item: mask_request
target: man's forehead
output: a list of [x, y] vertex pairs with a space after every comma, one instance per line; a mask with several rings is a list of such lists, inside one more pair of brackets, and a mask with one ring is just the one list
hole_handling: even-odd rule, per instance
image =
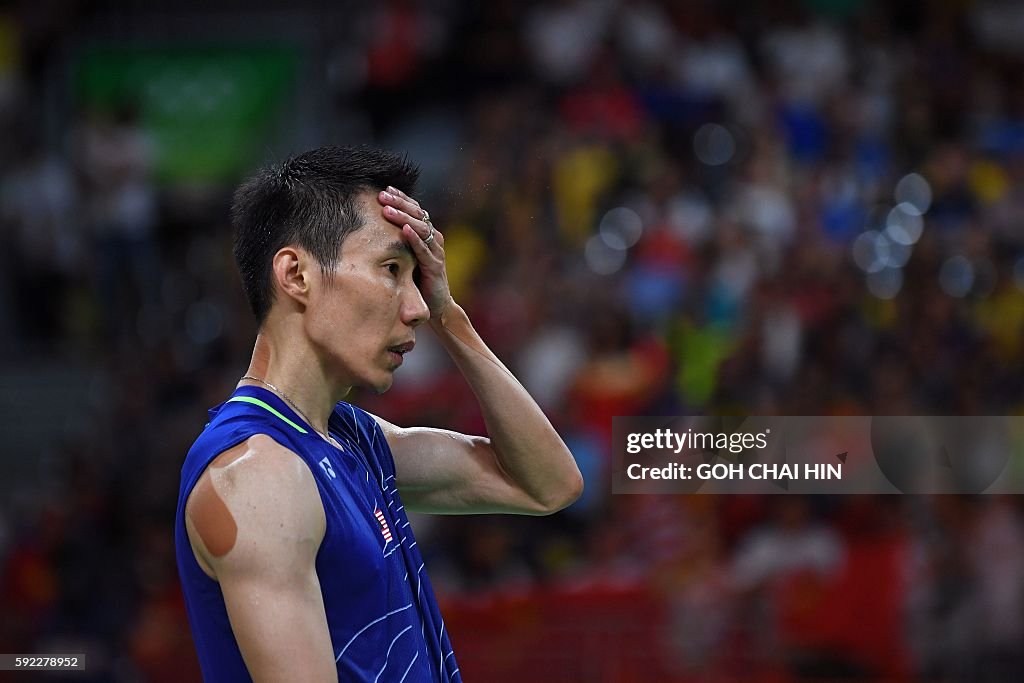
[[375, 192], [364, 192], [359, 195], [358, 207], [362, 214], [362, 227], [348, 235], [342, 245], [342, 255], [349, 251], [346, 246], [362, 251], [369, 251], [381, 256], [392, 255], [397, 256], [406, 255], [411, 258], [415, 257], [400, 227], [388, 221], [381, 213], [382, 206], [377, 200]]

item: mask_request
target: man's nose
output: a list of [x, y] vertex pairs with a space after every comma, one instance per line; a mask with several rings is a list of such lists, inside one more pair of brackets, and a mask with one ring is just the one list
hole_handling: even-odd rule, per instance
[[427, 321], [430, 316], [430, 311], [418, 287], [416, 286], [410, 286], [403, 305], [402, 317], [403, 322], [411, 327], [416, 327]]

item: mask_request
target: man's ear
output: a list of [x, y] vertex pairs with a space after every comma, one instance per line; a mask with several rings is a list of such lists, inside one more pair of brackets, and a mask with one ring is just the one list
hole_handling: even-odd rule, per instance
[[274, 256], [272, 263], [272, 270], [276, 284], [283, 294], [304, 305], [308, 302], [312, 280], [309, 268], [313, 259], [305, 251], [291, 246], [282, 247]]

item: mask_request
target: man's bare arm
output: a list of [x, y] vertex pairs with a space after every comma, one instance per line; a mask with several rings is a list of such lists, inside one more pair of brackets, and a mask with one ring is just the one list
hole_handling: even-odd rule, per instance
[[452, 300], [447, 281], [443, 234], [428, 223], [418, 202], [393, 188], [378, 195], [386, 219], [403, 228], [403, 233], [417, 259], [420, 278], [419, 287], [430, 310], [430, 325], [477, 397], [490, 439], [430, 429], [401, 429], [384, 421], [379, 421], [395, 457], [396, 479], [408, 508], [434, 512], [469, 512], [502, 511], [544, 514], [561, 509], [580, 497], [584, 483], [573, 457], [536, 402], [476, 333], [464, 310]]
[[252, 679], [259, 683], [294, 681], [337, 681], [337, 673], [314, 559], [325, 531], [325, 516], [312, 474], [298, 456], [265, 435], [258, 435], [216, 457], [198, 481], [186, 505], [186, 527], [195, 555], [206, 573], [219, 582], [234, 634]]

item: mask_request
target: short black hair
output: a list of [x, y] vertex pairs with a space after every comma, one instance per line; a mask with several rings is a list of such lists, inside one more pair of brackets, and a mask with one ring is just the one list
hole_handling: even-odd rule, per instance
[[263, 324], [274, 300], [272, 280], [272, 258], [277, 251], [288, 245], [301, 247], [310, 253], [326, 273], [334, 269], [343, 240], [363, 226], [363, 218], [355, 201], [360, 192], [380, 191], [390, 185], [408, 194], [413, 194], [420, 169], [406, 157], [387, 151], [364, 146], [354, 147], [326, 146], [294, 156], [279, 164], [261, 169], [243, 182], [235, 192], [232, 207], [232, 224], [234, 236], [234, 254], [241, 276], [244, 289], [258, 324]]

